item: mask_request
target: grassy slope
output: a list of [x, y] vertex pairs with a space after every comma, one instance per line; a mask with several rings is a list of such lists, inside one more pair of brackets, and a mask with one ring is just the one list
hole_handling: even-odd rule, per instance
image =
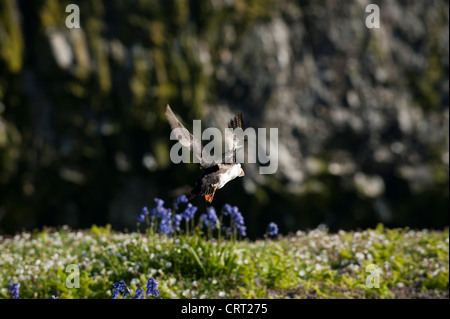
[[[153, 276], [160, 282], [159, 287], [162, 298], [365, 298], [449, 298], [449, 231], [415, 231], [404, 229], [385, 230], [381, 226], [374, 230], [330, 234], [325, 231], [314, 230], [272, 240], [251, 242], [226, 240], [218, 248], [216, 240], [206, 240], [207, 235], [197, 232], [189, 237], [168, 238], [164, 236], [132, 233], [127, 234], [112, 232], [107, 228], [93, 226], [90, 231], [74, 231], [64, 228], [57, 231], [45, 231], [38, 233], [23, 233], [10, 238], [0, 238], [0, 298], [10, 298], [8, 281], [20, 282], [20, 298], [49, 298], [53, 295], [63, 298], [111, 298], [112, 283], [122, 279], [135, 291], [138, 285], [144, 287], [148, 278]], [[368, 289], [365, 285], [367, 274], [364, 267], [373, 263], [382, 268], [380, 276], [380, 289]], [[70, 263], [79, 264], [81, 273], [79, 289], [68, 289], [65, 284], [68, 274], [64, 271]]]

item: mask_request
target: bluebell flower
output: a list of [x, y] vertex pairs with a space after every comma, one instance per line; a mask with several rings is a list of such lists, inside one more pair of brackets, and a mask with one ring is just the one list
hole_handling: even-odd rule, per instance
[[154, 201], [156, 205], [156, 208], [160, 208], [164, 205], [164, 201], [163, 200], [158, 198], [154, 198]]
[[269, 223], [268, 228], [268, 234], [271, 236], [276, 236], [278, 233], [278, 228], [277, 224], [273, 223], [275, 222], [270, 222], [272, 223]]
[[156, 206], [153, 210], [152, 208], [151, 212], [150, 212], [152, 216], [157, 216], [155, 217], [160, 218], [162, 223], [167, 223], [167, 220], [166, 220], [171, 214], [171, 210], [169, 209], [167, 209], [163, 206], [164, 202], [163, 200], [156, 198], [155, 199]]
[[10, 288], [10, 292], [13, 299], [18, 299], [19, 297], [19, 293], [20, 283], [17, 283], [13, 284], [10, 280], [9, 284]]
[[[150, 215], [150, 213], [147, 207], [148, 206], [144, 206], [141, 210], [141, 212], [138, 216], [138, 220], [141, 224], [142, 223], [146, 221], [146, 217]], [[153, 217], [154, 213], [154, 211], [152, 215]]]
[[178, 231], [180, 231], [180, 226], [183, 216], [180, 214], [176, 214], [175, 216], [174, 214], [173, 221], [175, 225], [175, 229]]
[[170, 220], [165, 220], [165, 221], [160, 223], [159, 225], [159, 229], [162, 234], [167, 235], [171, 235], [174, 231], [173, 226]]
[[207, 214], [202, 214], [201, 217], [202, 220], [204, 225], [208, 228], [209, 227], [209, 223]]
[[171, 215], [172, 215], [171, 209], [166, 209], [162, 207], [159, 212], [159, 216], [161, 219], [159, 225], [159, 229], [163, 234], [168, 235], [172, 234], [174, 232]]
[[162, 219], [166, 217], [168, 213], [168, 211], [172, 211], [170, 209], [166, 209], [166, 208], [162, 206], [163, 207], [156, 208], [156, 213], [157, 217]]
[[60, 298], [54, 295], [53, 296], [52, 294], [51, 299], [58, 299]]
[[159, 290], [157, 289], [158, 287], [159, 282], [154, 279], [155, 278], [150, 278], [147, 283], [147, 289], [146, 296], [158, 297], [160, 294]]
[[144, 299], [144, 289], [142, 287], [138, 287], [136, 291], [136, 293], [134, 299]]
[[140, 215], [139, 213], [138, 220], [140, 223], [146, 222], [145, 221], [145, 217], [146, 217], [142, 212]]
[[217, 221], [218, 220], [216, 212], [214, 208], [212, 207], [207, 207], [206, 209], [207, 213], [202, 215], [202, 219], [205, 226], [212, 229], [216, 227]]
[[188, 197], [187, 199], [186, 195], [181, 195], [176, 198], [175, 199], [173, 202], [174, 207], [176, 211], [179, 209], [179, 205], [183, 203], [188, 203]]
[[182, 215], [185, 220], [188, 221], [193, 218], [198, 208], [197, 207], [192, 205], [193, 204], [188, 203], [187, 207], [186, 208], [183, 212]]
[[114, 289], [112, 295], [112, 299], [116, 299], [118, 297], [119, 293], [123, 293], [123, 296], [126, 297], [129, 295], [127, 291], [128, 291], [128, 288], [123, 280], [120, 281], [113, 284]]
[[230, 215], [232, 211], [232, 206], [228, 204], [225, 204], [223, 207], [223, 211], [225, 216], [228, 215]]
[[236, 206], [232, 206], [228, 204], [225, 204], [223, 209], [224, 211], [224, 215], [230, 215], [232, 228], [233, 233], [236, 233], [236, 231], [239, 231], [242, 236], [246, 236], [246, 228], [242, 214], [239, 212], [239, 208]]

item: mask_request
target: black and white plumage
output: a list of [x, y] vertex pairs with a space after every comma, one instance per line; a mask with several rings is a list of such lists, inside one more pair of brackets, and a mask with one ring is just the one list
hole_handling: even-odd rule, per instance
[[[201, 141], [192, 135], [181, 123], [175, 115], [169, 105], [166, 106], [166, 115], [173, 131], [181, 145], [188, 148], [192, 151], [194, 156], [199, 161], [202, 173], [196, 182], [191, 192], [191, 199], [197, 195], [204, 197], [207, 202], [212, 202], [216, 190], [222, 188], [230, 181], [234, 179], [245, 175], [240, 163], [236, 163], [236, 152], [243, 147], [246, 140], [243, 135], [235, 135], [232, 130], [225, 130], [225, 145], [227, 148], [219, 161], [215, 160], [206, 152], [202, 155], [203, 147]], [[240, 113], [229, 122], [228, 127], [233, 130], [239, 128], [244, 130], [244, 126], [242, 114]]]

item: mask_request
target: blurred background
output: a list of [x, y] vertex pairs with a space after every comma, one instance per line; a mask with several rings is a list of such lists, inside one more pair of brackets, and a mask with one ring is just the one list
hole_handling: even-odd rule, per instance
[[[225, 203], [239, 206], [245, 218], [250, 238], [261, 237], [270, 221], [276, 222], [283, 233], [325, 225], [332, 231], [372, 227], [381, 222], [388, 227], [443, 228], [449, 225], [449, 9], [448, 1], [350, 1], [226, 0], [118, 1], [1, 0], [0, 5], [0, 234], [66, 224], [76, 229], [109, 223], [116, 229], [135, 230], [136, 218], [143, 205], [152, 206], [154, 196], [170, 202], [176, 196], [188, 192], [200, 172], [197, 164], [171, 164], [170, 159], [170, 128], [163, 113], [168, 102], [190, 130], [193, 119], [202, 119], [204, 126], [222, 127], [234, 113], [243, 112], [246, 126], [279, 128], [279, 168], [275, 175], [259, 175], [257, 163], [244, 165], [246, 176], [230, 183], [216, 194], [213, 204], [218, 210]], [[366, 7], [370, 3], [379, 4], [381, 13], [381, 29], [369, 29], [365, 27]], [[66, 29], [66, 6], [71, 3], [79, 4], [81, 29]], [[197, 198], [192, 203], [204, 210], [204, 200]]]

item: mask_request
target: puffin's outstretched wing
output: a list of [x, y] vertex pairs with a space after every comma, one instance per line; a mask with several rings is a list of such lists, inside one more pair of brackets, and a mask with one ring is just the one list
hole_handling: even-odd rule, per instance
[[203, 146], [200, 140], [193, 136], [183, 125], [175, 115], [169, 105], [167, 105], [165, 113], [172, 129], [172, 134], [176, 135], [178, 140], [181, 144], [183, 146], [190, 149], [195, 157], [199, 162], [202, 168], [206, 168], [210, 166], [215, 164], [208, 154], [202, 157]]
[[[222, 157], [222, 163], [236, 163], [236, 152], [240, 149], [244, 147], [244, 142], [248, 139], [243, 135], [243, 131], [245, 130], [242, 113], [240, 113], [232, 119], [228, 124], [228, 128], [233, 129], [231, 130], [225, 130], [225, 145], [226, 149]], [[242, 134], [237, 134], [237, 135], [231, 131], [236, 129], [242, 129]]]

